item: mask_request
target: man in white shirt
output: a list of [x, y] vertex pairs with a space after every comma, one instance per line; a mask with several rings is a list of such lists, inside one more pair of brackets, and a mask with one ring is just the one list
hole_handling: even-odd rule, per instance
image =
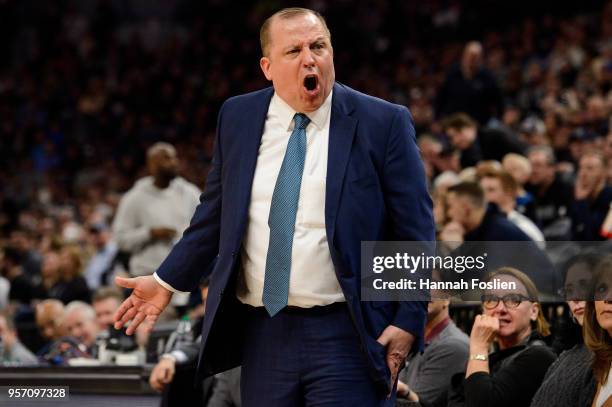
[[116, 329], [131, 321], [126, 333], [132, 333], [141, 322], [152, 326], [175, 292], [190, 291], [203, 276], [210, 274], [211, 280], [203, 326], [199, 371], [208, 376], [241, 365], [242, 406], [349, 405], [394, 406], [398, 371], [409, 351], [422, 349], [427, 303], [422, 301], [361, 302], [361, 241], [393, 240], [434, 241], [432, 205], [426, 186], [423, 166], [418, 151], [411, 117], [407, 109], [360, 93], [335, 82], [331, 36], [323, 17], [310, 9], [292, 8], [279, 11], [265, 21], [259, 34], [262, 49], [261, 70], [274, 87], [229, 99], [220, 110], [213, 165], [203, 196], [189, 227], [153, 277], [116, 280], [119, 285], [135, 289], [115, 315]]
[[546, 246], [544, 235], [536, 225], [528, 218], [515, 210], [516, 204], [516, 194], [518, 187], [513, 177], [508, 173], [502, 170], [489, 170], [481, 174], [480, 184], [484, 192], [485, 199], [497, 205], [501, 212], [505, 214], [510, 222], [517, 226], [521, 230], [542, 249]]
[[[121, 199], [112, 227], [113, 237], [120, 249], [130, 253], [129, 271], [131, 276], [141, 276], [152, 275], [165, 258], [188, 225], [199, 201], [200, 190], [194, 185], [177, 175], [178, 169], [178, 158], [175, 148], [167, 143], [159, 142], [150, 147], [147, 152], [147, 164], [150, 175], [139, 180]], [[174, 297], [173, 305], [185, 305], [188, 299], [187, 294]]]

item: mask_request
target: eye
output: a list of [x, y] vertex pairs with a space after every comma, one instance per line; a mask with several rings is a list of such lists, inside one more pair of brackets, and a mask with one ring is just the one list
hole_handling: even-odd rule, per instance
[[522, 301], [522, 299], [520, 295], [516, 294], [508, 294], [508, 295], [504, 297], [504, 301], [508, 306], [513, 307], [517, 307]]
[[608, 293], [609, 287], [606, 283], [600, 283], [596, 288], [595, 292], [596, 300], [605, 300]]

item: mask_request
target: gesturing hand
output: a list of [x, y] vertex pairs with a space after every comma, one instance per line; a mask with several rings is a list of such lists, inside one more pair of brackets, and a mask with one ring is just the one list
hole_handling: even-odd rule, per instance
[[389, 325], [382, 333], [377, 340], [381, 345], [385, 346], [387, 351], [386, 356], [386, 361], [391, 373], [391, 381], [390, 388], [392, 388], [399, 372], [399, 370], [406, 358], [410, 350], [415, 339], [413, 335], [393, 325]]
[[114, 325], [115, 329], [121, 329], [128, 321], [133, 320], [126, 330], [126, 334], [131, 335], [144, 320], [147, 325], [147, 331], [151, 331], [160, 314], [168, 304], [172, 296], [171, 292], [159, 284], [152, 275], [133, 278], [127, 278], [115, 277], [115, 283], [120, 286], [133, 289], [131, 294], [121, 305], [114, 315]]

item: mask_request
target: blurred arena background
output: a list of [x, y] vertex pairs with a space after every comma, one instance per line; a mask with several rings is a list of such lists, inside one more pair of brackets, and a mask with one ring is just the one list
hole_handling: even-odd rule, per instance
[[[561, 213], [556, 205], [552, 215], [538, 213], [546, 204], [533, 199], [525, 214], [539, 228], [544, 240], [607, 240], [612, 225], [603, 224], [612, 195], [601, 196], [598, 224], [579, 229], [580, 215], [568, 209], [583, 198], [574, 196], [581, 158], [589, 150], [601, 155], [603, 170], [594, 174], [607, 187], [612, 181], [612, 1], [279, 1], [248, 2], [173, 0], [173, 1], [73, 0], [67, 1], [0, 0], [0, 310], [6, 318], [14, 319], [19, 339], [33, 355], [54, 343], [37, 323], [36, 305], [46, 299], [92, 302], [92, 294], [112, 284], [112, 275], [130, 274], [129, 252], [117, 247], [111, 230], [121, 196], [147, 173], [146, 150], [161, 140], [177, 148], [178, 175], [202, 189], [210, 165], [217, 114], [223, 101], [232, 96], [269, 86], [259, 68], [259, 28], [264, 19], [281, 7], [302, 6], [318, 10], [326, 19], [332, 33], [337, 81], [369, 94], [407, 106], [412, 114], [432, 193], [438, 205], [444, 207], [442, 183], [474, 179], [479, 163], [492, 159], [499, 160], [510, 151], [529, 158], [529, 169], [520, 189], [537, 197], [538, 184], [530, 178], [535, 162], [529, 158], [528, 148], [548, 145], [554, 154], [554, 172], [562, 185], [553, 199], [564, 200], [568, 211]], [[467, 113], [482, 132], [495, 131], [516, 142], [517, 149], [500, 152], [500, 158], [485, 153], [467, 166], [468, 158], [448, 134], [444, 120], [458, 111]], [[196, 322], [203, 312], [199, 290], [167, 317], [168, 334], [177, 328], [179, 316], [186, 313]], [[129, 370], [135, 387], [117, 390], [120, 394], [153, 394], [146, 384], [150, 370]], [[126, 347], [155, 354], [138, 360], [137, 367], [156, 362], [160, 349], [152, 349], [146, 338]], [[456, 86], [460, 69], [471, 64], [477, 79], [468, 87]], [[467, 330], [473, 315], [473, 308], [455, 308], [454, 316], [460, 326]], [[15, 383], [18, 362], [0, 368], [0, 384]], [[100, 250], [113, 250], [95, 276], [87, 276]], [[466, 45], [476, 43], [480, 50], [470, 61]], [[548, 223], [568, 220], [560, 234]], [[548, 312], [551, 318], [567, 318], [567, 310]], [[441, 232], [444, 230], [445, 213], [436, 217]], [[43, 373], [31, 369], [31, 378]]]

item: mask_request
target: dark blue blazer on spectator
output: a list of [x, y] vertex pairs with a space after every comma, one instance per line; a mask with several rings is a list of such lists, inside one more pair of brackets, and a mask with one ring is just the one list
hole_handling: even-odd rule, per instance
[[600, 192], [596, 198], [592, 200], [584, 199], [575, 201], [571, 212], [573, 231], [573, 239], [580, 241], [590, 241], [607, 240], [601, 234], [601, 227], [610, 208], [612, 201], [612, 187], [606, 186]]
[[511, 222], [506, 217], [495, 204], [489, 204], [484, 217], [480, 225], [475, 229], [465, 234], [464, 241], [531, 241], [531, 239], [519, 228]]
[[524, 232], [511, 222], [506, 217], [495, 204], [490, 203], [481, 224], [475, 229], [465, 234], [464, 238], [465, 242], [481, 242], [483, 243], [463, 245], [456, 254], [477, 256], [487, 252], [487, 271], [491, 272], [501, 267], [513, 267], [527, 274], [533, 281], [540, 292], [550, 294], [555, 293], [559, 286], [560, 277], [546, 253], [539, 248]]
[[[412, 119], [407, 109], [360, 93], [336, 82], [333, 91], [330, 126], [325, 205], [326, 232], [332, 261], [373, 379], [378, 386], [387, 388], [390, 379], [385, 357], [385, 349], [375, 340], [388, 325], [395, 325], [417, 336], [416, 350], [422, 347], [427, 307], [426, 302], [360, 302], [360, 241], [402, 240], [431, 241], [435, 239], [431, 200], [427, 191], [423, 166], [418, 152]], [[271, 87], [259, 91], [231, 98], [223, 104], [219, 114], [213, 162], [200, 203], [187, 230], [158, 270], [157, 275], [177, 290], [190, 291], [196, 286], [214, 260], [203, 327], [199, 367], [200, 374], [209, 375], [241, 365], [244, 307], [236, 298], [235, 287], [240, 261], [241, 246], [247, 225], [247, 216], [255, 167], [269, 104], [274, 91]]]

